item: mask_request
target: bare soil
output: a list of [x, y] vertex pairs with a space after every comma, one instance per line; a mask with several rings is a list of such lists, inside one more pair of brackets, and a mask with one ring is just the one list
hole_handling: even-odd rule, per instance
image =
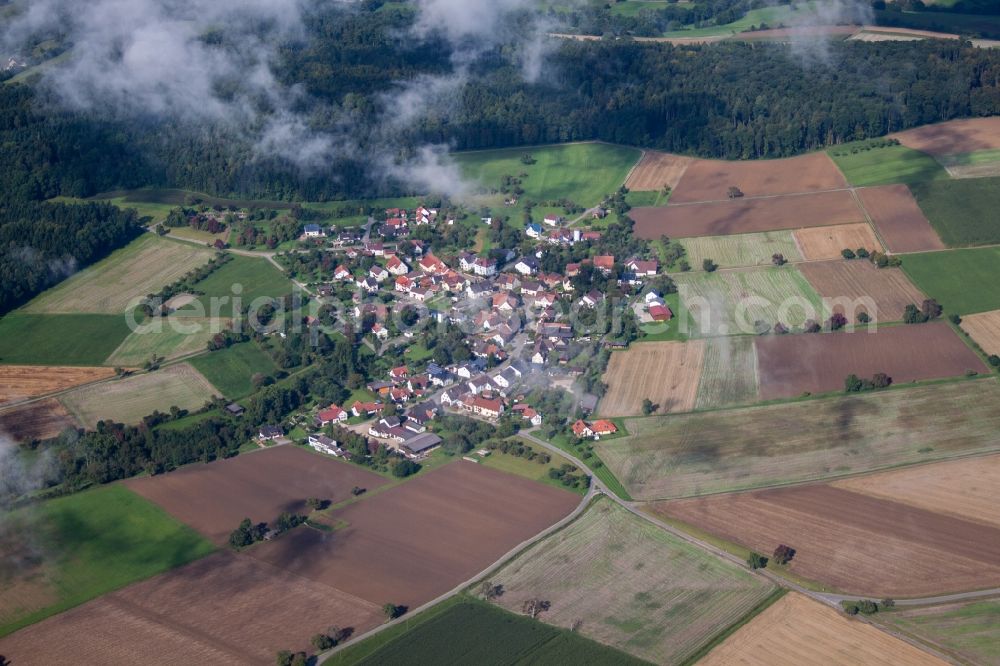
[[804, 259], [810, 261], [836, 259], [842, 258], [842, 250], [846, 248], [854, 250], [861, 248], [872, 250], [882, 251], [883, 247], [869, 224], [865, 223], [797, 229], [793, 232], [796, 241]]
[[0, 434], [6, 434], [18, 441], [29, 441], [33, 439], [45, 439], [57, 436], [67, 428], [75, 428], [79, 426], [62, 404], [53, 398], [49, 398], [35, 401], [0, 412]]
[[901, 321], [907, 304], [921, 304], [925, 297], [909, 280], [900, 268], [879, 269], [867, 260], [841, 260], [807, 263], [799, 266], [800, 270], [816, 291], [833, 305], [832, 310], [847, 315], [850, 320], [854, 315], [854, 303], [868, 302], [861, 308], [878, 323]]
[[[1000, 149], [1000, 117], [986, 117], [984, 118], [960, 119], [917, 128], [890, 135], [908, 147], [928, 153], [935, 156], [962, 154], [981, 150]], [[887, 29], [879, 28], [883, 33]]]
[[905, 252], [918, 252], [945, 248], [944, 244], [923, 213], [906, 185], [899, 184], [858, 189], [857, 192], [864, 207], [889, 251], [898, 253]]
[[1000, 310], [963, 316], [961, 326], [982, 349], [988, 354], [1000, 354]]
[[842, 174], [827, 154], [823, 152], [818, 152], [786, 159], [743, 161], [695, 160], [690, 164], [671, 196], [671, 203], [684, 203], [727, 200], [729, 187], [737, 187], [748, 197], [812, 192], [845, 188], [847, 184]]

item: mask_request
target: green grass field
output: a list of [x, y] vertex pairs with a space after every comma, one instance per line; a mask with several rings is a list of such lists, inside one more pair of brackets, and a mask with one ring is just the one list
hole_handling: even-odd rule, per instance
[[946, 167], [961, 166], [975, 166], [1000, 162], [1000, 149], [987, 149], [965, 153], [939, 156], [938, 160]]
[[259, 298], [280, 298], [292, 292], [293, 285], [286, 275], [267, 260], [236, 255], [232, 260], [195, 285], [195, 289], [204, 293], [197, 299], [203, 309], [200, 313], [190, 305], [180, 309], [178, 313], [182, 315], [196, 314], [200, 316], [212, 316], [213, 300], [215, 298], [216, 310], [221, 317], [231, 317], [233, 312], [234, 286], [238, 285], [242, 290], [239, 295], [242, 306], [246, 307]]
[[780, 23], [789, 23], [797, 17], [803, 17], [808, 16], [808, 9], [813, 3], [809, 2], [796, 5], [778, 5], [751, 10], [743, 17], [731, 23], [716, 26], [682, 29], [666, 32], [663, 36], [672, 38], [724, 36], [745, 31], [765, 23], [773, 27]]
[[914, 609], [896, 609], [889, 613], [879, 614], [878, 619], [893, 628], [914, 636], [930, 640], [934, 644], [971, 663], [988, 664], [1000, 663], [1000, 600], [994, 599]]
[[677, 498], [828, 478], [980, 452], [996, 451], [1000, 446], [994, 435], [1000, 427], [1000, 384], [995, 377], [914, 388], [903, 388], [852, 397], [841, 396], [765, 406], [627, 420], [630, 437], [598, 442], [595, 450], [633, 496], [640, 500]]
[[702, 373], [699, 384], [695, 409], [709, 409], [729, 406], [750, 404], [758, 400], [758, 381], [756, 350], [753, 336], [729, 336], [706, 339]]
[[192, 358], [190, 364], [229, 399], [233, 400], [244, 397], [253, 391], [252, 376], [257, 373], [272, 375], [277, 368], [271, 358], [253, 342], [247, 342], [234, 345], [228, 348]]
[[0, 318], [0, 363], [7, 364], [68, 365], [94, 366], [102, 364], [131, 332], [124, 315], [90, 314], [27, 314], [16, 312]]
[[149, 323], [149, 329], [143, 328], [130, 334], [104, 363], [108, 365], [131, 367], [138, 367], [151, 358], [154, 354], [168, 360], [192, 353], [205, 350], [207, 342], [213, 335], [210, 319], [189, 317], [181, 318], [158, 318]]
[[510, 613], [467, 596], [462, 596], [446, 602], [336, 655], [325, 661], [323, 666], [416, 664], [496, 666], [518, 664], [560, 664], [637, 665], [643, 662], [589, 640], [567, 630], [557, 629], [527, 617]]
[[[498, 188], [503, 175], [517, 176], [523, 172], [529, 175], [521, 180], [525, 192], [521, 199], [531, 199], [537, 203], [562, 199], [568, 199], [582, 206], [593, 206], [622, 185], [629, 170], [640, 159], [641, 151], [627, 147], [596, 143], [569, 144], [458, 153], [453, 155], [467, 177], [490, 189]], [[530, 165], [523, 164], [520, 157], [528, 152], [537, 161]], [[538, 209], [539, 217], [545, 209]]]
[[927, 295], [938, 300], [944, 307], [947, 314], [970, 314], [1000, 309], [1000, 248], [964, 249], [908, 255], [904, 258], [903, 269], [917, 287]]
[[606, 498], [599, 499], [575, 522], [525, 551], [490, 577], [493, 582], [504, 586], [504, 593], [495, 602], [509, 610], [518, 610], [525, 599], [535, 596], [551, 601], [551, 609], [539, 616], [543, 621], [566, 629], [579, 621], [578, 633], [653, 663], [683, 663], [719, 634], [751, 612], [775, 590], [770, 583], [698, 549], [631, 513]]
[[733, 270], [722, 270], [710, 273], [704, 272], [679, 273], [671, 275], [678, 286], [682, 307], [678, 317], [681, 323], [687, 322], [689, 335], [711, 336], [754, 332], [754, 322], [763, 322], [769, 329], [779, 322], [789, 327], [801, 327], [809, 317], [820, 319], [822, 315], [822, 303], [820, 297], [800, 272], [794, 266]]
[[[544, 464], [521, 457], [503, 453], [498, 450], [492, 451], [490, 455], [479, 460], [481, 465], [520, 476], [549, 485], [583, 495], [588, 491], [586, 487], [573, 488], [563, 485], [560, 481], [549, 476], [549, 470], [560, 468], [564, 464], [568, 464], [567, 459], [552, 454], [547, 451], [540, 451], [539, 447], [534, 446], [523, 440], [519, 441], [532, 451], [548, 453], [552, 458], [549, 463]], [[583, 472], [579, 470], [575, 474], [582, 474]]]
[[214, 254], [213, 250], [185, 243], [163, 239], [151, 234], [144, 234], [128, 245], [41, 294], [24, 307], [22, 311], [34, 313], [99, 313], [120, 315], [125, 312], [130, 301], [157, 292], [163, 287], [176, 281], [190, 271], [207, 263]]
[[772, 265], [773, 254], [782, 254], [787, 261], [791, 262], [803, 260], [792, 233], [792, 231], [779, 231], [723, 236], [686, 238], [680, 240], [687, 253], [687, 260], [694, 269], [700, 268], [705, 259], [711, 259], [722, 268], [748, 267], [762, 265]]
[[912, 185], [911, 189], [923, 212], [946, 244], [951, 247], [962, 247], [1000, 243], [1000, 226], [996, 222], [996, 212], [1000, 206], [1000, 178], [961, 179]]
[[[15, 530], [16, 544], [30, 553], [33, 548], [42, 554], [42, 560], [16, 573], [14, 581], [5, 580], [5, 586], [13, 593], [15, 584], [20, 594], [12, 594], [0, 609], [0, 636], [133, 582], [184, 564], [213, 552], [213, 546], [192, 530], [175, 520], [158, 507], [119, 485], [111, 485], [51, 500], [15, 511], [6, 519]], [[20, 605], [10, 605], [16, 599], [23, 601]], [[15, 545], [13, 540], [0, 549]]]
[[870, 186], [900, 183], [910, 184], [949, 179], [949, 174], [934, 158], [927, 154], [901, 145], [873, 148], [855, 153], [851, 153], [851, 144], [829, 148], [828, 153], [840, 169], [849, 183], [854, 186]]

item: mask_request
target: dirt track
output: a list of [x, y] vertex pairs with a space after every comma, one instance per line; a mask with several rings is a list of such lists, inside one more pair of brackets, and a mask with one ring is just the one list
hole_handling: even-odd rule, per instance
[[798, 397], [805, 392], [816, 393], [843, 391], [845, 378], [852, 373], [864, 378], [871, 378], [875, 373], [884, 372], [898, 385], [919, 380], [961, 376], [970, 370], [982, 373], [990, 372], [982, 361], [943, 321], [922, 324], [881, 327], [874, 335], [860, 330], [853, 333], [805, 334], [760, 337], [756, 341], [760, 379], [760, 393], [763, 400]]
[[812, 192], [845, 188], [847, 184], [842, 174], [830, 158], [823, 151], [796, 157], [783, 159], [749, 161], [695, 160], [689, 164], [683, 176], [671, 195], [670, 203], [686, 203], [727, 200], [729, 187], [736, 186], [748, 197]]
[[857, 189], [857, 192], [864, 207], [890, 252], [918, 252], [945, 248], [944, 244], [923, 213], [906, 185], [888, 185], [883, 186]]
[[634, 230], [637, 236], [647, 239], [657, 239], [664, 234], [672, 238], [737, 234], [814, 226], [836, 225], [861, 222], [865, 218], [848, 190], [839, 190], [800, 195], [791, 195], [699, 204], [671, 205], [663, 207], [638, 207], [631, 210], [630, 215], [635, 222]]

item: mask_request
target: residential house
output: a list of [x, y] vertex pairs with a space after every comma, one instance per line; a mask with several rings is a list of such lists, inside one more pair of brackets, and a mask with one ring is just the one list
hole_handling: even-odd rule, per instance
[[393, 256], [386, 262], [386, 269], [390, 274], [398, 276], [406, 275], [410, 270], [408, 265], [397, 256]]
[[615, 434], [617, 431], [617, 427], [613, 422], [606, 420], [597, 420], [590, 424], [590, 427], [595, 437], [605, 436]]
[[481, 375], [468, 381], [467, 384], [470, 392], [474, 395], [478, 395], [485, 391], [495, 391], [498, 387], [491, 377], [487, 375]]
[[485, 277], [496, 275], [497, 271], [497, 261], [491, 258], [477, 257], [474, 262], [473, 267], [473, 272], [477, 275]]
[[284, 436], [284, 431], [280, 426], [268, 425], [264, 425], [259, 428], [258, 437], [259, 441], [271, 441], [279, 439]]
[[653, 321], [658, 322], [668, 322], [673, 318], [673, 314], [669, 307], [665, 305], [655, 304], [648, 307], [648, 312]]
[[341, 423], [346, 421], [349, 417], [346, 411], [334, 404], [332, 404], [327, 408], [319, 411], [315, 418], [315, 422], [318, 426], [322, 427], [332, 423]]
[[542, 416], [536, 410], [525, 403], [518, 403], [512, 407], [512, 411], [519, 414], [523, 419], [527, 421], [533, 426], [540, 426], [542, 423]]
[[536, 258], [529, 256], [521, 258], [515, 265], [514, 269], [523, 275], [532, 275], [538, 272], [539, 268], [539, 264]]
[[425, 455], [440, 445], [442, 441], [440, 437], [432, 433], [423, 433], [406, 440], [400, 447], [400, 451], [404, 453], [407, 457], [414, 458]]
[[494, 398], [486, 398], [478, 395], [462, 401], [462, 408], [473, 413], [487, 418], [496, 419], [500, 417], [505, 409], [503, 403], [500, 399]]
[[414, 281], [405, 275], [401, 275], [394, 280], [394, 290], [403, 293], [408, 293], [414, 288]]
[[365, 251], [372, 256], [381, 257], [385, 255], [385, 250], [382, 242], [369, 241], [364, 244]]
[[448, 272], [448, 268], [442, 261], [432, 254], [429, 253], [421, 257], [418, 263], [419, 268], [426, 273], [437, 275], [442, 275]]
[[362, 416], [369, 417], [382, 412], [383, 407], [382, 403], [376, 402], [367, 402], [355, 401], [351, 408], [351, 412], [355, 417]]
[[325, 435], [320, 433], [316, 433], [308, 436], [308, 444], [317, 451], [330, 455], [337, 456], [342, 456], [346, 454], [338, 445], [336, 441]]
[[572, 427], [572, 432], [576, 437], [581, 439], [588, 438], [592, 438], [594, 434], [592, 428], [582, 419], [575, 422]]
[[371, 276], [369, 276], [356, 282], [356, 286], [360, 289], [370, 294], [374, 294], [378, 292], [380, 287], [378, 280]]
[[448, 406], [458, 406], [464, 393], [461, 387], [451, 387], [443, 392], [440, 399], [441, 404]]
[[562, 223], [564, 219], [562, 216], [555, 214], [548, 214], [543, 218], [544, 224], [551, 226], [556, 226]]
[[593, 258], [593, 264], [595, 268], [606, 274], [610, 273], [613, 269], [614, 265], [614, 255], [598, 255]]
[[389, 335], [388, 329], [379, 322], [375, 322], [372, 326], [371, 331], [374, 336], [379, 340], [384, 340], [388, 339]]
[[323, 237], [326, 235], [323, 229], [317, 224], [306, 224], [304, 228], [304, 233], [305, 237], [310, 238], [318, 238]]
[[460, 270], [467, 272], [472, 272], [474, 267], [474, 263], [476, 259], [476, 255], [468, 252], [462, 252], [458, 258]]
[[404, 365], [390, 369], [389, 373], [390, 379], [396, 382], [403, 381], [409, 377], [409, 370], [408, 366]]
[[596, 290], [591, 290], [584, 295], [580, 300], [580, 304], [591, 309], [595, 307], [604, 300], [604, 295], [600, 292]]
[[529, 238], [537, 239], [541, 237], [543, 233], [543, 228], [540, 224], [536, 223], [529, 223], [526, 227], [525, 233]]
[[626, 269], [634, 273], [639, 277], [648, 276], [655, 276], [658, 271], [658, 262], [655, 260], [641, 260], [637, 258], [630, 258], [625, 265]]
[[383, 267], [376, 264], [371, 267], [369, 271], [369, 277], [373, 278], [378, 282], [382, 282], [386, 280], [389, 276], [388, 271]]

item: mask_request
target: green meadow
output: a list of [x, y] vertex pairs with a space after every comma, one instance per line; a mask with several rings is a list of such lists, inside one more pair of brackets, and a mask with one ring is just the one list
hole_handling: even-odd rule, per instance
[[238, 399], [250, 394], [254, 390], [252, 379], [254, 374], [272, 375], [277, 369], [270, 357], [253, 342], [247, 342], [234, 345], [228, 348], [195, 357], [190, 360], [190, 364], [203, 375], [206, 379], [229, 399]]
[[903, 262], [903, 269], [918, 288], [929, 296], [936, 299], [945, 309], [946, 314], [970, 314], [1000, 309], [1000, 247], [962, 249], [906, 255]]
[[997, 212], [1000, 208], [1000, 178], [994, 177], [929, 182], [912, 185], [911, 190], [924, 213], [945, 243], [952, 247], [983, 245], [1000, 243], [1000, 226], [997, 222]]
[[13, 313], [0, 318], [0, 363], [7, 364], [69, 365], [90, 366], [102, 365], [130, 333], [126, 317], [122, 315], [96, 314], [35, 314]]
[[850, 144], [829, 149], [828, 153], [851, 185], [859, 187], [901, 183], [910, 184], [936, 180], [949, 180], [949, 174], [934, 158], [927, 154], [901, 145], [855, 150]]

